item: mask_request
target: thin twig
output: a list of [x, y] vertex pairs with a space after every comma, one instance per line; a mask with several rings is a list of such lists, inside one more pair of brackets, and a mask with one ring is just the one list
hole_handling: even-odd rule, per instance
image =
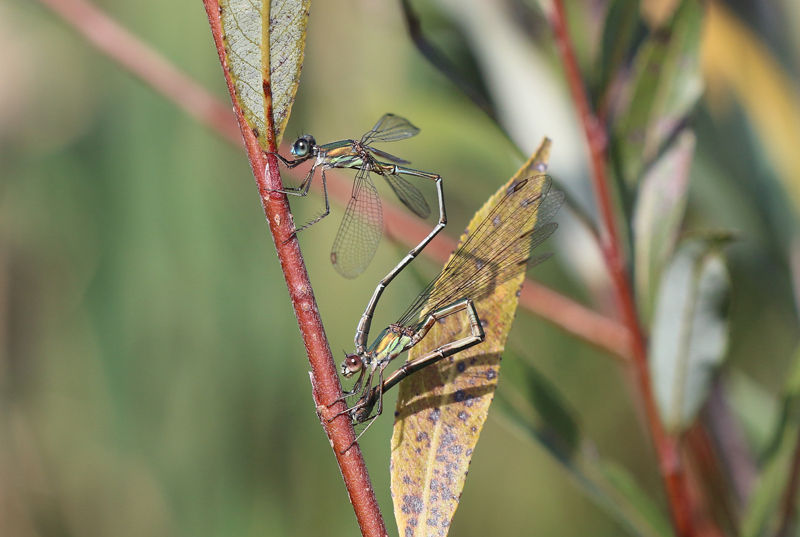
[[623, 322], [631, 334], [632, 352], [632, 364], [643, 403], [648, 425], [656, 452], [669, 503], [675, 531], [679, 537], [690, 537], [696, 535], [692, 517], [692, 504], [678, 444], [678, 438], [666, 434], [662, 424], [653, 392], [647, 360], [647, 344], [640, 325], [615, 217], [615, 210], [606, 169], [606, 134], [592, 111], [569, 33], [563, 0], [551, 0], [547, 14], [577, 112], [584, 128], [589, 148], [592, 173], [592, 180], [603, 227], [600, 244], [613, 284], [615, 296]]
[[346, 413], [342, 414], [346, 407], [344, 401], [335, 402], [343, 394], [337, 371], [296, 236], [294, 223], [286, 195], [275, 191], [283, 189], [276, 156], [277, 147], [275, 141], [269, 79], [264, 79], [266, 127], [269, 153], [265, 155], [242, 113], [228, 65], [220, 19], [220, 8], [217, 0], [204, 0], [212, 32], [247, 150], [268, 222], [311, 367], [312, 393], [321, 423], [331, 443], [362, 533], [366, 537], [384, 537], [387, 533], [362, 454], [358, 446], [351, 421]]
[[84, 0], [39, 0], [58, 14], [88, 41], [105, 54], [180, 107], [189, 115], [216, 131], [235, 144], [242, 144], [242, 138], [230, 107], [182, 72], [169, 62], [159, 53], [147, 45], [94, 5]]
[[[420, 53], [429, 61], [431, 65], [447, 78], [482, 111], [490, 118], [497, 128], [511, 144], [514, 149], [524, 160], [529, 156], [524, 154], [500, 121], [497, 112], [492, 105], [477, 88], [464, 77], [441, 50], [434, 45], [423, 33], [421, 20], [411, 5], [410, 0], [401, 0], [401, 5], [406, 22], [409, 35]], [[567, 197], [565, 203], [591, 234], [595, 237], [597, 232], [591, 217], [580, 206]], [[553, 178], [555, 185], [560, 184], [557, 176]]]
[[[269, 190], [282, 189], [277, 160], [272, 154], [268, 160], [249, 128], [235, 99], [234, 106], [238, 127], [228, 107], [169, 63], [158, 53], [138, 39], [93, 5], [83, 0], [40, 0], [61, 16], [91, 43], [188, 113], [235, 144], [240, 144], [243, 137], [292, 302], [311, 366], [312, 392], [322, 425], [331, 442], [363, 535], [373, 537], [384, 537], [387, 533], [359, 446], [352, 444], [355, 438], [351, 421], [344, 415], [330, 422], [328, 418], [345, 409], [342, 401], [328, 409], [327, 405], [341, 395], [341, 386], [297, 240], [291, 236], [294, 226], [286, 196]], [[216, 0], [204, 0], [207, 13], [230, 92], [235, 94], [225, 58], [219, 15], [219, 6]], [[275, 150], [273, 138], [270, 149]]]

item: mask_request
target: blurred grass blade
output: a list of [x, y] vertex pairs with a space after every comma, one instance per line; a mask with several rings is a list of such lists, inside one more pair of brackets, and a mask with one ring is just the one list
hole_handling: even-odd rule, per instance
[[[269, 150], [265, 119], [267, 110], [272, 109], [276, 147], [280, 145], [297, 89], [303, 61], [310, 0], [220, 0], [220, 15], [224, 36], [226, 55], [237, 96], [245, 117], [264, 150]], [[271, 102], [267, 91], [268, 87], [271, 94]]]
[[792, 371], [784, 387], [782, 401], [781, 415], [773, 436], [773, 440], [767, 448], [763, 458], [764, 469], [761, 474], [757, 487], [751, 498], [742, 526], [742, 537], [755, 537], [775, 535], [780, 524], [781, 506], [781, 498], [785, 490], [800, 432], [800, 348], [795, 351], [795, 357]]
[[[484, 342], [414, 374], [400, 383], [392, 442], [391, 461], [391, 489], [396, 520], [401, 534], [406, 536], [427, 535], [433, 530], [438, 535], [446, 535], [463, 489], [472, 454], [489, 410], [498, 379], [500, 359], [514, 318], [524, 273], [499, 286], [489, 295], [476, 302], [486, 336]], [[509, 185], [514, 181], [545, 172], [550, 152], [550, 141], [545, 139], [533, 157], [478, 211], [468, 227], [467, 234], [484, 220], [495, 204], [503, 198]], [[468, 330], [466, 319], [454, 315], [444, 323], [437, 323], [423, 340], [410, 351], [408, 359], [413, 359], [455, 339]]]
[[629, 185], [636, 184], [645, 165], [656, 157], [664, 143], [692, 110], [702, 93], [703, 88], [699, 57], [700, 40], [703, 18], [703, 9], [699, 0], [683, 0], [671, 20], [662, 28], [654, 31], [638, 51], [634, 63], [634, 72], [630, 81], [631, 101], [625, 112], [616, 117], [613, 126], [615, 149], [619, 167], [625, 180]]
[[548, 438], [562, 447], [564, 453], [571, 457], [580, 446], [580, 431], [576, 420], [565, 404], [560, 394], [550, 382], [534, 368], [529, 366], [525, 368], [525, 379], [527, 384], [530, 402], [543, 422], [543, 428]]
[[655, 307], [650, 345], [651, 369], [657, 400], [666, 429], [673, 433], [681, 433], [691, 422], [707, 397], [713, 373], [723, 360], [727, 350], [728, 336], [728, 298], [730, 283], [725, 261], [719, 247], [729, 238], [723, 237], [716, 239], [694, 239], [683, 242], [662, 275]]
[[643, 324], [648, 325], [651, 317], [656, 283], [660, 281], [661, 270], [672, 256], [679, 234], [686, 206], [689, 174], [694, 153], [696, 139], [694, 133], [688, 129], [681, 132], [668, 151], [664, 153], [646, 174], [639, 188], [633, 221], [636, 293]]
[[[637, 26], [640, 21], [639, 12], [640, 0], [611, 0], [606, 16], [602, 39], [602, 51], [598, 67], [599, 71], [599, 83], [596, 94], [601, 98], [607, 95], [610, 85], [616, 76], [619, 69], [625, 60]], [[603, 108], [602, 102], [597, 102], [595, 108], [599, 109]]]
[[[544, 448], [560, 463], [584, 494], [628, 530], [630, 534], [642, 537], [671, 537], [671, 527], [652, 500], [639, 488], [634, 479], [624, 468], [603, 463], [596, 458], [597, 449], [590, 440], [583, 437], [578, 423], [557, 388], [553, 385], [527, 361], [513, 355], [507, 358], [505, 377], [511, 380], [511, 387], [507, 383], [497, 399], [497, 404], [508, 422]], [[521, 382], [526, 385], [521, 389], [516, 385]]]
[[498, 405], [501, 411], [524, 430], [530, 433], [561, 462], [569, 463], [581, 447], [582, 437], [579, 425], [572, 410], [568, 406], [559, 390], [540, 372], [531, 364], [529, 359], [522, 358], [519, 353], [507, 349], [505, 355], [506, 360], [504, 377], [509, 381], [503, 391], [503, 395], [498, 394]]
[[613, 463], [603, 463], [601, 466], [603, 473], [618, 494], [615, 501], [620, 505], [620, 510], [627, 506], [624, 512], [633, 513], [642, 520], [635, 518], [630, 522], [638, 522], [637, 528], [641, 528], [645, 523], [650, 533], [664, 537], [673, 537], [672, 524], [664, 515], [657, 505], [639, 485], [632, 474], [623, 466]]

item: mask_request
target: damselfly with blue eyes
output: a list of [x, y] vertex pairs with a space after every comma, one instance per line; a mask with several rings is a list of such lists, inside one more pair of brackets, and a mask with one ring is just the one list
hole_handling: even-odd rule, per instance
[[[506, 194], [456, 251], [441, 272], [417, 297], [398, 321], [382, 331], [370, 347], [366, 347], [372, 318], [379, 299], [388, 282], [382, 281], [376, 289], [359, 323], [355, 337], [356, 353], [347, 355], [341, 367], [343, 375], [348, 378], [360, 373], [353, 389], [344, 395], [343, 399], [360, 393], [357, 402], [344, 411], [355, 425], [374, 420], [382, 411], [383, 394], [411, 374], [452, 355], [482, 342], [485, 336], [474, 302], [491, 293], [494, 289], [550, 257], [550, 253], [532, 257], [530, 252], [555, 231], [557, 223], [548, 223], [564, 201], [564, 192], [550, 191], [551, 181], [545, 174], [520, 180], [508, 187]], [[456, 341], [448, 343], [405, 364], [384, 379], [384, 370], [394, 358], [418, 344], [427, 334], [436, 321], [460, 312], [465, 312], [468, 318], [470, 334]]]
[[413, 212], [422, 218], [427, 218], [431, 211], [424, 197], [419, 190], [400, 175], [421, 177], [435, 181], [438, 193], [439, 221], [425, 244], [446, 225], [446, 220], [441, 176], [405, 167], [409, 162], [370, 146], [374, 142], [391, 142], [413, 137], [419, 133], [419, 129], [404, 118], [387, 113], [359, 141], [348, 139], [319, 146], [311, 135], [305, 135], [297, 139], [291, 147], [291, 154], [296, 157], [293, 161], [275, 154], [287, 167], [292, 168], [311, 159], [315, 160], [308, 174], [298, 188], [286, 188], [280, 192], [292, 195], [303, 196], [307, 194], [316, 169], [320, 167], [325, 201], [325, 212], [296, 230], [296, 234], [319, 221], [330, 213], [325, 174], [325, 170], [333, 168], [349, 168], [358, 169], [351, 196], [331, 251], [331, 261], [338, 272], [348, 278], [355, 278], [368, 266], [376, 251], [382, 232], [382, 210], [376, 188], [370, 177], [371, 172], [382, 175], [402, 202]]

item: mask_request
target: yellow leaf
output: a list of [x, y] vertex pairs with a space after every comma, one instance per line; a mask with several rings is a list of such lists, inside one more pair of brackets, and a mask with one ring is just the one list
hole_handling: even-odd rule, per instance
[[727, 8], [718, 2], [714, 1], [708, 3], [708, 13], [702, 50], [704, 71], [708, 88], [707, 100], [713, 111], [718, 112], [726, 94], [735, 96], [750, 119], [766, 151], [774, 163], [779, 176], [792, 198], [795, 207], [800, 207], [800, 153], [797, 149], [800, 145], [800, 106], [797, 99], [798, 89], [765, 45]]
[[[401, 535], [446, 535], [463, 489], [468, 467], [496, 388], [501, 356], [516, 310], [524, 273], [496, 288], [490, 295], [475, 301], [487, 337], [481, 344], [461, 352], [412, 375], [400, 384], [392, 442], [391, 465], [391, 488], [396, 520]], [[550, 152], [551, 140], [545, 139], [533, 157], [476, 213], [467, 230], [467, 235], [473, 231], [504, 196], [512, 182], [545, 172]], [[453, 315], [437, 323], [420, 343], [411, 350], [408, 359], [412, 360], [469, 332], [466, 316]]]
[[220, 13], [227, 60], [239, 102], [248, 123], [264, 150], [269, 150], [266, 122], [267, 114], [271, 107], [274, 127], [275, 147], [279, 146], [288, 120], [299, 80], [303, 59], [310, 0], [220, 0]]

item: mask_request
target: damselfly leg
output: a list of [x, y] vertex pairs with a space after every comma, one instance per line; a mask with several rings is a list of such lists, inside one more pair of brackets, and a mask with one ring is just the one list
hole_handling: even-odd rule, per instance
[[[501, 199], [482, 222], [473, 229], [439, 274], [417, 297], [398, 321], [385, 329], [367, 349], [367, 343], [371, 323], [378, 301], [387, 285], [433, 236], [430, 236], [379, 283], [359, 322], [355, 336], [356, 354], [348, 355], [348, 360], [359, 366], [351, 369], [346, 361], [341, 370], [347, 378], [359, 373], [360, 398], [346, 411], [354, 424], [372, 421], [382, 407], [382, 394], [415, 372], [483, 341], [485, 336], [474, 301], [492, 293], [496, 288], [548, 258], [549, 254], [531, 257], [530, 252], [554, 232], [558, 225], [549, 222], [563, 202], [564, 193], [550, 190], [550, 179], [543, 175], [523, 179], [511, 184]], [[428, 333], [437, 321], [461, 311], [467, 311], [470, 332], [468, 336], [444, 344], [418, 358], [408, 362], [384, 379], [384, 370], [390, 362], [419, 343]], [[364, 375], [362, 368], [371, 369]]]

